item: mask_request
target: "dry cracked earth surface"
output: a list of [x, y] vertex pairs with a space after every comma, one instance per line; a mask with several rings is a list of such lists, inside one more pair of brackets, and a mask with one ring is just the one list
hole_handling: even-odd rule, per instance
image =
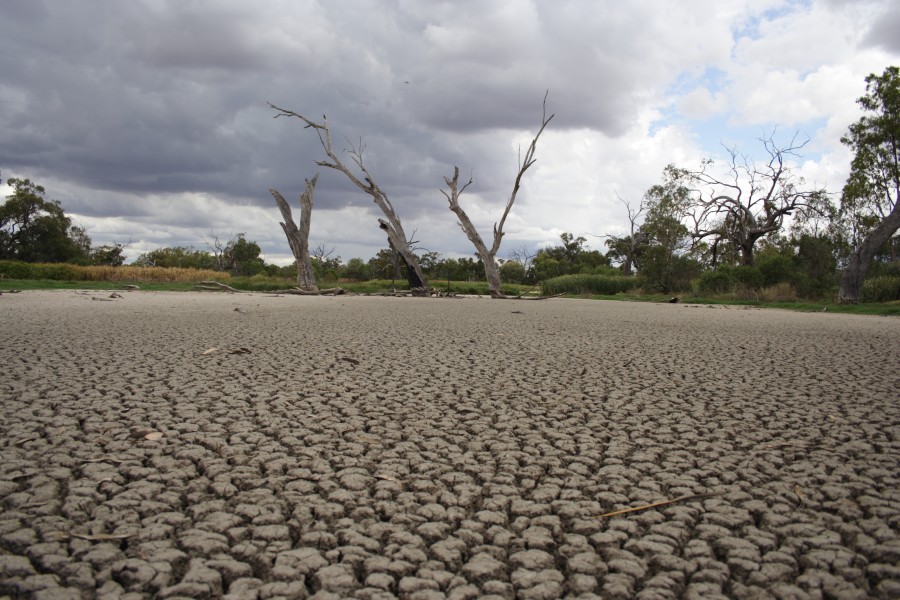
[[[273, 297], [260, 294], [127, 293], [55, 291], [0, 296], [3, 342], [0, 348], [0, 596], [44, 598], [411, 598], [900, 598], [900, 449], [897, 438], [900, 419], [900, 319], [625, 302]], [[603, 513], [675, 499], [673, 504], [606, 517]]]

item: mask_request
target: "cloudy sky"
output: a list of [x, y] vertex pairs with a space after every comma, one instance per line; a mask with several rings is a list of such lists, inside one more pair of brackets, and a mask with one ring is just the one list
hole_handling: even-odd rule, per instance
[[894, 0], [650, 0], [622, 2], [599, 0], [113, 0], [3, 0], [0, 45], [0, 174], [39, 181], [96, 243], [129, 243], [129, 258], [156, 247], [183, 245], [204, 249], [213, 235], [226, 239], [240, 231], [260, 244], [268, 261], [285, 265], [291, 258], [269, 187], [295, 200], [307, 178], [320, 171], [310, 243], [331, 245], [342, 258], [369, 257], [386, 245], [374, 204], [337, 172], [315, 166], [323, 156], [316, 136], [297, 119], [274, 118], [267, 101], [317, 119], [325, 113], [338, 149], [363, 141], [365, 163], [422, 247], [451, 257], [473, 254], [439, 190], [455, 165], [475, 180], [460, 201], [485, 234], [500, 215], [517, 171], [517, 156], [538, 129], [545, 90], [552, 119], [507, 225], [501, 256], [526, 244], [530, 248], [555, 243], [563, 231], [587, 236], [594, 248], [606, 250], [599, 235], [623, 232], [627, 220], [618, 196], [636, 203], [669, 163], [695, 167], [702, 157], [722, 157], [723, 144], [750, 155], [760, 152], [759, 137], [790, 138], [796, 131], [810, 140], [795, 168], [809, 181], [839, 193], [851, 158], [838, 139], [860, 114], [854, 100], [865, 92], [864, 76], [900, 62], [900, 5]]

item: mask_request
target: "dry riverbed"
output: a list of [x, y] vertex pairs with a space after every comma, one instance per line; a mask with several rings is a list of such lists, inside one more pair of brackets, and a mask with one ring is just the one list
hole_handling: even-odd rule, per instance
[[[0, 595], [42, 598], [533, 598], [900, 598], [900, 319], [703, 306], [569, 300], [517, 301], [359, 297], [276, 297], [258, 294], [108, 292], [43, 291], [0, 296]], [[675, 499], [672, 504], [610, 516], [604, 513]]]

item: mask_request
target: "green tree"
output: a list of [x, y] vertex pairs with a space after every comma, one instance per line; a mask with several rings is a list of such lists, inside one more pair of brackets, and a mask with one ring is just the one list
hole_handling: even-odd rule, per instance
[[43, 187], [27, 179], [9, 178], [6, 184], [14, 189], [0, 208], [0, 259], [15, 260], [30, 262], [60, 262], [86, 260], [90, 251], [90, 238], [83, 228], [72, 225], [58, 201], [45, 199]]
[[265, 265], [264, 261], [260, 258], [261, 249], [257, 243], [246, 240], [244, 233], [238, 233], [228, 244], [225, 249], [224, 254], [225, 263], [233, 275], [240, 276], [250, 276], [255, 274], [262, 270]]
[[356, 281], [368, 281], [371, 277], [371, 272], [369, 266], [360, 258], [351, 258], [340, 270], [341, 277]]
[[607, 257], [619, 263], [622, 274], [629, 276], [633, 274], [633, 268], [642, 250], [646, 244], [646, 235], [641, 232], [638, 221], [647, 208], [645, 200], [641, 202], [637, 208], [631, 206], [629, 201], [618, 197], [619, 201], [623, 203], [626, 208], [629, 225], [629, 234], [625, 236], [608, 236], [605, 243], [608, 248]]
[[600, 268], [610, 266], [610, 259], [597, 250], [589, 250], [585, 245], [587, 239], [582, 236], [575, 237], [573, 233], [565, 232], [560, 235], [561, 244], [553, 247], [541, 249], [534, 257], [532, 266], [535, 278], [541, 280], [567, 274], [586, 273], [591, 273]]
[[643, 204], [646, 208], [646, 217], [639, 231], [643, 238], [645, 246], [636, 259], [638, 271], [647, 284], [665, 293], [684, 288], [689, 279], [698, 269], [682, 255], [688, 247], [689, 232], [683, 221], [687, 215], [691, 202], [690, 190], [685, 186], [679, 170], [669, 165], [664, 172], [665, 178], [663, 183], [651, 187], [645, 195]]
[[401, 279], [405, 277], [402, 271], [403, 267], [398, 255], [394, 251], [389, 248], [382, 249], [367, 262], [373, 277], [384, 279]]
[[138, 266], [152, 266], [166, 268], [186, 268], [215, 270], [217, 265], [215, 257], [209, 252], [197, 250], [191, 247], [167, 247], [156, 249], [140, 255], [133, 263]]
[[513, 260], [504, 261], [499, 269], [503, 281], [515, 284], [520, 284], [524, 282], [526, 274], [525, 266], [520, 262]]
[[124, 246], [121, 244], [110, 244], [108, 245], [103, 245], [93, 248], [90, 253], [90, 261], [92, 265], [115, 266], [121, 266], [124, 262], [125, 258], [123, 254]]
[[839, 299], [841, 303], [858, 303], [864, 279], [880, 250], [889, 244], [889, 254], [896, 258], [896, 246], [892, 238], [900, 227], [900, 210], [898, 200], [900, 196], [900, 68], [892, 66], [885, 69], [882, 75], [870, 74], [866, 79], [866, 94], [857, 100], [865, 115], [849, 127], [849, 131], [840, 141], [854, 150], [850, 174], [842, 193], [840, 215], [853, 232], [851, 239], [852, 250], [840, 282]]

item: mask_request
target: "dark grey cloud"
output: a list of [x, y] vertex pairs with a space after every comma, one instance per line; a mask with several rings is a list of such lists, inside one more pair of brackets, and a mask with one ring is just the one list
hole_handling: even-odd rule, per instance
[[869, 47], [881, 47], [888, 51], [895, 53], [900, 53], [900, 18], [900, 6], [894, 4], [888, 6], [884, 12], [877, 18], [864, 38], [864, 44]]
[[[684, 72], [706, 66], [718, 51], [728, 55], [730, 38], [727, 30], [710, 31], [703, 19], [714, 3], [695, 0], [674, 11], [657, 6], [573, 0], [458, 0], [442, 2], [407, 0], [275, 0], [263, 3], [221, 0], [210, 3], [159, 0], [55, 2], [48, 0], [7, 0], [3, 7], [4, 34], [0, 40], [0, 171], [60, 183], [67, 209], [91, 218], [139, 219], [142, 226], [199, 227], [204, 214], [184, 207], [182, 219], [165, 201], [197, 202], [198, 195], [235, 207], [271, 207], [270, 187], [296, 198], [306, 178], [321, 171], [316, 200], [318, 210], [372, 205], [339, 174], [314, 166], [323, 156], [317, 137], [297, 120], [275, 119], [267, 101], [318, 119], [327, 114], [337, 150], [364, 142], [366, 164], [406, 219], [440, 218], [455, 228], [438, 190], [455, 165], [476, 180], [472, 188], [491, 213], [505, 202], [516, 167], [516, 148], [509, 143], [514, 133], [535, 131], [540, 123], [542, 98], [548, 89], [553, 131], [592, 131], [614, 141], [632, 128], [645, 107], [661, 100], [665, 89]], [[891, 44], [887, 26], [877, 23], [869, 34], [874, 43]]]

